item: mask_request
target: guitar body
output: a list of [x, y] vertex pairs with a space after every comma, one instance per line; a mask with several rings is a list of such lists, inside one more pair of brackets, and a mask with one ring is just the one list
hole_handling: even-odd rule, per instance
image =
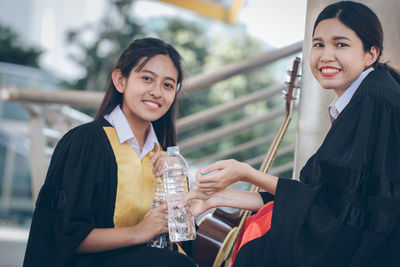
[[239, 210], [233, 213], [229, 213], [218, 207], [213, 213], [208, 213], [199, 223], [199, 228], [196, 234], [196, 238], [194, 244], [194, 252], [193, 257], [200, 267], [205, 267], [209, 266], [220, 267], [229, 256], [230, 248], [234, 246], [239, 229], [238, 226], [242, 217], [243, 211]]

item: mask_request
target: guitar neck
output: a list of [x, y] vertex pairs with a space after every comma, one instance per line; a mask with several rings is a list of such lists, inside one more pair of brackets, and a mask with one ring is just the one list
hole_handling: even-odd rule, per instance
[[[285, 134], [291, 120], [291, 114], [287, 113], [285, 118], [280, 127], [271, 145], [270, 146], [265, 158], [259, 170], [263, 172], [263, 173], [267, 173], [272, 165], [273, 162], [280, 144]], [[250, 216], [251, 212], [249, 210], [245, 210], [243, 213], [242, 217], [238, 226], [240, 230], [246, 219]], [[250, 191], [255, 192], [259, 192], [260, 188], [254, 185], [252, 185], [250, 189]]]
[[[277, 153], [277, 151], [291, 121], [291, 115], [287, 114], [276, 135], [267, 153], [267, 156], [265, 157], [263, 162], [260, 168], [260, 171], [267, 174], [271, 167]], [[253, 184], [250, 189], [250, 191], [257, 192], [261, 189]]]

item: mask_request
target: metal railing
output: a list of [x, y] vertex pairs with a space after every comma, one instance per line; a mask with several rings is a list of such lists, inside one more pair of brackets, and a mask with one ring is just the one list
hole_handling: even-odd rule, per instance
[[[87, 116], [67, 106], [93, 108], [97, 108], [102, 100], [104, 93], [100, 92], [66, 90], [50, 91], [42, 91], [24, 88], [20, 89], [5, 87], [0, 90], [0, 98], [4, 100], [18, 102], [25, 106], [31, 115], [30, 130], [30, 136], [32, 140], [31, 155], [31, 172], [34, 198], [36, 196], [44, 178], [48, 156], [44, 153], [48, 137], [55, 141], [59, 133], [65, 131], [80, 123], [90, 120]], [[198, 75], [188, 79], [183, 89], [185, 96], [231, 77], [252, 71], [281, 59], [300, 52], [302, 48], [302, 41], [289, 46], [271, 51], [243, 60], [226, 65], [215, 71]], [[261, 124], [265, 124], [278, 118], [284, 114], [283, 106], [272, 107], [267, 113], [256, 116], [246, 117], [231, 123], [179, 141], [179, 145], [184, 154], [192, 152], [200, 148], [206, 144], [213, 143]], [[285, 87], [282, 81], [282, 85], [272, 85], [236, 99], [231, 102], [218, 105], [188, 116], [178, 119], [177, 124], [178, 133], [184, 132], [206, 123], [216, 118], [233, 112], [250, 104], [266, 100], [280, 93]], [[263, 145], [267, 148], [267, 143], [271, 141], [273, 135], [269, 133], [264, 136], [249, 141], [225, 151], [221, 151], [203, 158], [192, 159], [194, 164], [209, 162], [225, 158], [239, 152]], [[262, 161], [260, 154], [246, 161], [250, 164], [257, 165]], [[291, 161], [283, 167], [277, 166], [272, 170], [281, 171], [290, 171]], [[293, 146], [288, 146], [284, 153], [293, 153]], [[47, 147], [47, 153], [51, 153], [51, 149]], [[51, 130], [44, 125], [50, 125]], [[47, 137], [42, 133], [46, 133]]]

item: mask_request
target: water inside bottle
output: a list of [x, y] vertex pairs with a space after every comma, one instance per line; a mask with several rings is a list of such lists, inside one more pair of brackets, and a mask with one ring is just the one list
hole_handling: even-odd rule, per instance
[[[165, 200], [165, 193], [164, 184], [163, 180], [159, 177], [155, 177], [155, 180], [153, 188], [153, 192], [152, 207], [154, 208], [159, 206], [160, 205], [164, 204]], [[162, 248], [167, 248], [171, 250], [172, 250], [172, 243], [168, 243], [168, 236], [167, 234], [163, 234], [156, 237], [149, 241], [147, 245], [151, 247]]]
[[185, 206], [181, 208], [178, 207], [181, 196], [183, 192], [188, 192], [189, 188], [187, 175], [180, 169], [171, 169], [164, 172], [164, 179], [165, 187], [167, 192], [168, 214], [169, 233], [169, 237], [172, 242], [177, 242], [189, 240], [193, 240], [195, 238], [196, 234], [194, 221], [194, 217], [191, 212], [189, 206]]
[[193, 240], [195, 237], [195, 233], [194, 218], [191, 212], [189, 207], [185, 207], [179, 208], [178, 206], [179, 204], [180, 194], [173, 194], [172, 196], [168, 196], [168, 211], [169, 237], [172, 242], [178, 242], [188, 240]]

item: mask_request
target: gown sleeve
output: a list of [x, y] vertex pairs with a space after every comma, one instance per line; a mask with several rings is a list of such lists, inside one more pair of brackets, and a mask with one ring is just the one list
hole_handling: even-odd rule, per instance
[[94, 202], [96, 198], [97, 189], [101, 186], [101, 180], [107, 167], [107, 158], [103, 148], [98, 139], [88, 127], [80, 126], [67, 133], [59, 142], [53, 154], [45, 182], [40, 191], [36, 204], [24, 261], [24, 266], [74, 266], [75, 256], [75, 250], [95, 226], [94, 221]]
[[386, 81], [385, 75], [375, 75], [360, 90], [333, 124], [321, 147], [310, 159], [301, 171], [300, 178], [303, 183], [292, 180], [279, 179], [275, 196], [274, 211], [271, 230], [268, 237], [276, 260], [280, 266], [400, 266], [400, 254], [396, 252], [400, 247], [399, 227], [400, 190], [400, 86]]
[[259, 192], [260, 195], [262, 199], [264, 204], [265, 204], [269, 202], [274, 200], [274, 195], [271, 194], [267, 192]]

